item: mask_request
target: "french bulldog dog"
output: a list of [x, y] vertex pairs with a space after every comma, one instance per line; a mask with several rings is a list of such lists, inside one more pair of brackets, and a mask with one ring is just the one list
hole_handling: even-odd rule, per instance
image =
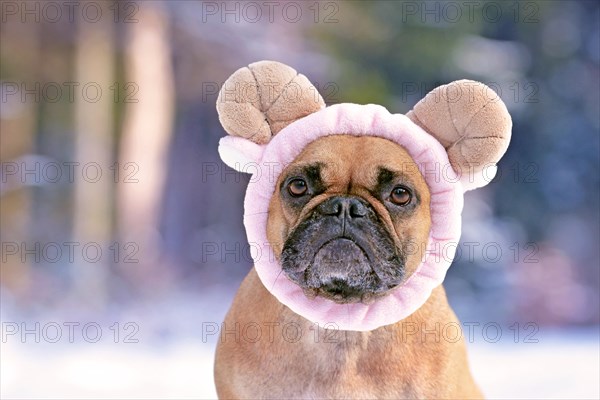
[[[505, 106], [483, 83], [460, 81], [435, 89], [406, 115], [390, 114], [380, 106], [339, 105], [327, 107], [305, 76], [278, 62], [262, 61], [236, 71], [222, 87], [217, 106], [221, 123], [230, 135], [222, 140], [219, 150], [224, 161], [238, 170], [246, 170], [249, 163], [256, 164], [245, 202], [245, 223], [250, 243], [260, 243], [260, 255], [254, 254], [255, 266], [245, 278], [222, 325], [215, 360], [215, 381], [219, 399], [295, 398], [364, 399], [434, 398], [453, 399], [483, 398], [471, 374], [458, 320], [450, 307], [441, 282], [454, 254], [440, 258], [431, 245], [458, 243], [463, 192], [486, 184], [495, 172], [495, 164], [507, 149], [512, 124]], [[432, 178], [430, 165], [440, 168]], [[459, 87], [463, 95], [451, 95]], [[438, 173], [447, 166], [447, 174]]]

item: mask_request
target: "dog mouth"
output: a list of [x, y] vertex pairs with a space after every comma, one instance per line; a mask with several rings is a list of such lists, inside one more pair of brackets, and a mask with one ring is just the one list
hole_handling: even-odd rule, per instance
[[335, 237], [326, 241], [315, 251], [311, 261], [303, 264], [304, 268], [295, 272], [287, 272], [290, 279], [300, 285], [308, 298], [323, 297], [340, 304], [360, 302], [364, 304], [372, 304], [377, 298], [382, 296], [390, 289], [390, 285], [384, 283], [374, 267], [373, 255], [356, 241], [345, 237]]
[[319, 264], [331, 266], [334, 268], [349, 266], [350, 268], [361, 265], [366, 262], [370, 262], [369, 257], [364, 249], [357, 243], [349, 238], [341, 237], [337, 237], [326, 241], [315, 253], [313, 260], [313, 263], [317, 262]]
[[359, 303], [370, 304], [400, 284], [404, 278], [406, 255], [402, 246], [398, 246], [377, 213], [365, 200], [340, 196], [330, 198], [321, 203], [303, 220], [292, 230], [286, 239], [280, 257], [281, 267], [289, 279], [301, 287], [308, 298], [319, 296], [340, 303]]

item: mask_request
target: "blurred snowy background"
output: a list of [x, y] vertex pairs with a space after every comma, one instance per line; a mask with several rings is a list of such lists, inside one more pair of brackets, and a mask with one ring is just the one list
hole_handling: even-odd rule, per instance
[[406, 112], [433, 87], [462, 77], [483, 81], [499, 93], [514, 118], [513, 140], [492, 185], [467, 195], [460, 252], [445, 282], [449, 298], [463, 325], [475, 377], [489, 398], [600, 398], [600, 276], [599, 253], [600, 7], [598, 1], [445, 2], [427, 1], [336, 2], [88, 1], [74, 2], [2, 1], [0, 33], [0, 236], [1, 240], [0, 301], [0, 398], [63, 398], [215, 398], [211, 364], [217, 338], [210, 329], [220, 323], [240, 282], [251, 266], [242, 220], [242, 203], [248, 177], [232, 172], [217, 159], [217, 142], [224, 134], [214, 108], [219, 87], [235, 69], [261, 59], [281, 60], [308, 76], [328, 102], [378, 103], [395, 112]]

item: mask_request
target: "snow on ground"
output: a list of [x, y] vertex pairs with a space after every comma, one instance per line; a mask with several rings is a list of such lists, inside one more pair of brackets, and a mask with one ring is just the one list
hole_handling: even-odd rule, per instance
[[137, 347], [129, 345], [119, 349], [110, 345], [86, 346], [66, 346], [62, 349], [35, 348], [29, 345], [2, 345], [1, 364], [1, 387], [0, 398], [5, 399], [203, 399], [216, 398], [212, 375], [213, 348], [202, 344], [185, 341], [176, 345], [160, 348]]
[[[46, 311], [45, 318], [39, 319], [38, 333], [28, 333], [23, 338], [23, 328], [36, 331], [35, 318], [24, 321], [2, 301], [2, 339], [0, 343], [0, 399], [212, 399], [216, 397], [213, 381], [213, 357], [218, 335], [202, 335], [202, 330], [218, 326], [230, 304], [232, 294], [217, 287], [200, 297], [183, 294], [158, 302], [111, 310], [103, 317], [91, 314], [65, 314], [64, 310]], [[470, 335], [463, 326], [463, 335], [468, 341], [471, 366], [477, 382], [489, 399], [600, 399], [600, 360], [599, 327], [583, 330], [550, 330], [542, 328], [532, 336], [527, 336], [531, 331], [522, 326], [515, 344], [514, 329], [503, 325], [501, 338], [496, 342], [495, 328], [484, 332], [484, 321]], [[69, 332], [68, 321], [81, 321]], [[62, 334], [57, 339], [57, 324]], [[85, 323], [90, 324], [84, 334]], [[98, 327], [102, 336], [97, 337]]]
[[[126, 343], [93, 343], [77, 344], [23, 343], [7, 338], [0, 355], [1, 399], [95, 399], [99, 398], [128, 399], [207, 399], [216, 397], [212, 375], [214, 343], [202, 343], [201, 339], [173, 341], [173, 344], [150, 346]], [[469, 353], [476, 380], [490, 399], [530, 398], [559, 399], [600, 399], [599, 379], [600, 365], [598, 340], [595, 333], [555, 332], [546, 340], [540, 335], [540, 342], [531, 344], [477, 343], [470, 345]]]
[[585, 332], [571, 331], [539, 332], [539, 343], [495, 343], [479, 343], [469, 346], [469, 355], [474, 376], [486, 396], [491, 399], [600, 399], [600, 351], [598, 330], [594, 329]]

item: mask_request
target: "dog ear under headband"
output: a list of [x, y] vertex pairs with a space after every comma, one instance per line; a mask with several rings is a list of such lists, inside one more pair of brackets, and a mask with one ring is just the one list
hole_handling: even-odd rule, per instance
[[[306, 77], [285, 64], [272, 61], [260, 61], [238, 70], [224, 83], [217, 100], [217, 109], [221, 124], [230, 136], [223, 138], [220, 143], [219, 152], [224, 163], [241, 172], [249, 171], [244, 164], [260, 162], [264, 149], [274, 135], [293, 122], [326, 107], [322, 97]], [[436, 88], [427, 94], [406, 116], [441, 143], [446, 150], [451, 167], [461, 178], [465, 191], [483, 186], [495, 176], [496, 164], [506, 151], [510, 141], [512, 122], [505, 105], [496, 93], [486, 85], [475, 81], [460, 80]]]

